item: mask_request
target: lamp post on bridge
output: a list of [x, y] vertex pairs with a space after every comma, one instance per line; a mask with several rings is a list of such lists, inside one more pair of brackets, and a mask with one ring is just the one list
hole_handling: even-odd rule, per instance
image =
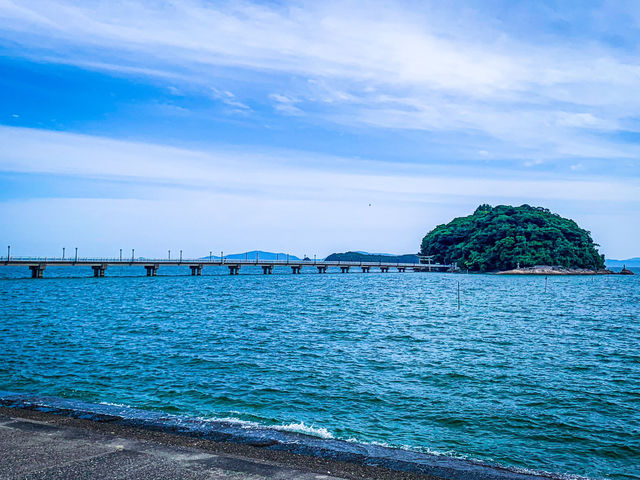
[[211, 263], [212, 259], [212, 251], [210, 251], [209, 260]]
[[120, 248], [119, 251], [119, 260], [121, 263], [122, 259], [122, 248]]
[[224, 263], [224, 258], [223, 251], [221, 251], [221, 257], [220, 255], [221, 260], [221, 264]]
[[171, 250], [168, 250], [168, 259], [170, 262], [171, 258]]
[[8, 248], [7, 259], [7, 261], [10, 261], [10, 248], [11, 248], [9, 244]]
[[77, 263], [78, 259], [78, 247], [75, 247], [75, 258], [74, 262]]
[[181, 264], [182, 261], [182, 255], [183, 257], [182, 252], [182, 250], [180, 250], [180, 256], [179, 258]]
[[65, 247], [63, 247], [62, 250], [62, 260], [66, 259], [65, 258]]
[[131, 260], [133, 263], [135, 256], [135, 249], [132, 249], [132, 256]]

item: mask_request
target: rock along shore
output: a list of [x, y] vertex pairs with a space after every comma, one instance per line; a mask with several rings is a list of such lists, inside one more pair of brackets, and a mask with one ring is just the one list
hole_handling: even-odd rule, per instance
[[597, 270], [578, 268], [569, 268], [557, 266], [545, 266], [526, 267], [503, 271], [497, 272], [500, 275], [611, 275], [626, 274], [621, 272], [619, 273], [607, 269]]

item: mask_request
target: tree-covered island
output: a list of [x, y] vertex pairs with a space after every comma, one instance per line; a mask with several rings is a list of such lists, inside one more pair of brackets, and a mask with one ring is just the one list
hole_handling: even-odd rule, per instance
[[490, 271], [509, 270], [520, 267], [532, 267], [538, 265], [550, 265], [574, 268], [599, 270], [604, 269], [604, 256], [598, 252], [589, 232], [581, 228], [572, 220], [564, 218], [544, 208], [525, 205], [517, 207], [504, 205], [492, 206], [484, 204], [478, 207], [472, 215], [456, 218], [447, 224], [437, 226], [422, 239], [420, 255], [434, 255], [434, 262], [448, 264], [456, 262], [460, 268], [484, 272]]

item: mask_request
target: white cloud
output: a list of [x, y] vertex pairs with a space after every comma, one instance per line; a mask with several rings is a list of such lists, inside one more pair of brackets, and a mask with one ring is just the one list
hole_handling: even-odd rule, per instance
[[296, 116], [302, 115], [303, 111], [294, 105], [299, 101], [297, 99], [280, 94], [275, 93], [268, 96], [274, 103], [274, 108], [279, 111], [286, 114]]
[[[593, 42], [579, 45], [547, 42], [541, 45], [506, 33], [488, 13], [469, 10], [446, 12], [434, 2], [415, 4], [368, 2], [297, 2], [267, 6], [244, 2], [220, 5], [196, 0], [156, 4], [142, 0], [123, 3], [32, 0], [27, 7], [16, 1], [4, 0], [0, 5], [0, 25], [4, 37], [23, 46], [24, 55], [33, 55], [84, 66], [167, 76], [210, 85], [228, 67], [270, 75], [298, 76], [309, 81], [270, 96], [276, 110], [289, 115], [309, 114], [305, 102], [327, 107], [315, 109], [315, 116], [344, 125], [416, 130], [481, 132], [511, 147], [514, 157], [542, 156], [556, 158], [566, 155], [634, 158], [639, 154], [636, 147], [598, 134], [621, 129], [636, 130], [633, 118], [640, 107], [640, 64], [637, 58]], [[240, 111], [249, 109], [245, 101], [222, 92], [217, 98]], [[590, 145], [587, 153], [581, 145]]]
[[[105, 138], [39, 130], [0, 127], [0, 171], [71, 176], [91, 183], [119, 181], [119, 198], [56, 198], [0, 201], [6, 240], [39, 251], [46, 251], [50, 246], [83, 240], [99, 255], [102, 249], [125, 245], [145, 245], [149, 255], [164, 254], [166, 248], [187, 247], [198, 256], [212, 248], [228, 250], [264, 248], [322, 255], [338, 250], [357, 248], [375, 250], [414, 251], [426, 230], [457, 215], [473, 211], [478, 202], [544, 205], [578, 219], [590, 217], [567, 207], [573, 203], [597, 212], [603, 204], [610, 211], [640, 209], [640, 182], [599, 177], [580, 177], [570, 181], [535, 175], [527, 179], [501, 176], [489, 169], [476, 176], [432, 171], [432, 167], [399, 164], [392, 167], [374, 162], [361, 162], [348, 168], [335, 168], [340, 161], [349, 166], [349, 159], [325, 158], [303, 152], [287, 152], [221, 149], [210, 151], [187, 150], [163, 145], [120, 141]], [[32, 234], [33, 225], [48, 234], [44, 237]], [[596, 240], [608, 233], [592, 227]], [[611, 246], [621, 241], [612, 237]], [[617, 245], [618, 252], [629, 247]]]
[[242, 153], [227, 149], [204, 151], [182, 149], [164, 145], [121, 141], [98, 137], [40, 130], [0, 127], [0, 171], [61, 174], [108, 179], [128, 179], [199, 190], [222, 191], [243, 196], [273, 195], [279, 197], [306, 199], [332, 198], [365, 201], [369, 196], [383, 197], [395, 203], [420, 202], [435, 196], [484, 198], [488, 195], [517, 200], [523, 198], [589, 200], [595, 196], [604, 201], [623, 201], [640, 198], [640, 182], [631, 180], [622, 181], [604, 177], [585, 177], [572, 180], [560, 180], [547, 177], [531, 178], [498, 177], [488, 169], [483, 177], [434, 173], [430, 168], [419, 165], [393, 165], [391, 169], [372, 162], [360, 162], [352, 169], [335, 168], [336, 161], [350, 163], [349, 159], [325, 158], [303, 152], [283, 152], [244, 149]]
[[237, 111], [245, 113], [252, 110], [249, 106], [237, 100], [235, 95], [231, 92], [226, 90], [222, 91], [214, 87], [211, 88], [212, 95], [211, 95], [214, 99], [218, 100]]

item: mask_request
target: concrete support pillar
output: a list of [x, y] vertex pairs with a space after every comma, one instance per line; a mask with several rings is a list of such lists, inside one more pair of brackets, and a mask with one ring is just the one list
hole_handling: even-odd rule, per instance
[[238, 275], [239, 273], [240, 266], [238, 265], [230, 265], [228, 266], [230, 275]]
[[317, 266], [318, 272], [322, 274], [327, 272], [327, 266]]
[[263, 274], [272, 274], [273, 268], [273, 266], [271, 265], [264, 265], [262, 266], [263, 272]]
[[405, 272], [406, 268], [404, 267], [397, 267], [398, 272]]
[[147, 276], [155, 276], [157, 275], [158, 265], [145, 265], [146, 273]]
[[362, 266], [361, 268], [363, 273], [369, 273], [370, 271], [370, 267], [368, 266]]
[[29, 266], [29, 268], [31, 270], [31, 274], [32, 278], [43, 278], [43, 272], [45, 268], [45, 265], [33, 265]]
[[191, 275], [194, 276], [201, 276], [203, 267], [202, 265], [190, 265]]
[[93, 275], [95, 277], [104, 277], [105, 275], [105, 271], [107, 267], [107, 265], [92, 265]]
[[294, 274], [300, 274], [301, 272], [301, 266], [297, 265], [293, 265], [295, 266], [291, 266], [292, 272]]
[[381, 272], [386, 273], [389, 271], [389, 267], [383, 267], [381, 266], [380, 268]]
[[341, 266], [340, 269], [341, 267], [341, 272], [344, 273], [348, 273], [350, 271], [350, 267], [348, 266]]

